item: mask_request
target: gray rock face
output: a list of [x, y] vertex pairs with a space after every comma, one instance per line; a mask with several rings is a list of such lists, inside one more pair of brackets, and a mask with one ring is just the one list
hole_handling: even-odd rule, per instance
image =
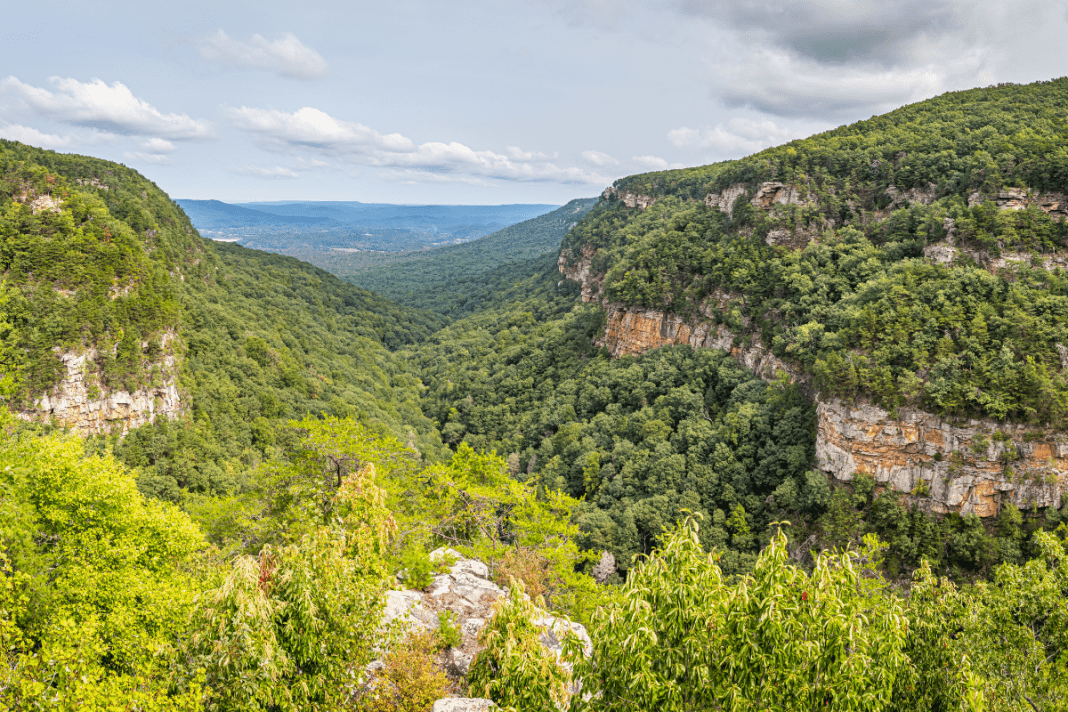
[[131, 393], [123, 390], [107, 391], [99, 382], [93, 362], [99, 356], [95, 349], [80, 353], [57, 350], [57, 354], [64, 364], [65, 376], [49, 393], [44, 395], [29, 409], [17, 414], [25, 420], [46, 421], [53, 420], [85, 435], [118, 432], [124, 434], [129, 430], [151, 422], [158, 418], [174, 418], [184, 410], [177, 386], [177, 376], [180, 364], [168, 345], [175, 336], [166, 332], [161, 339], [164, 355], [154, 366], [159, 369], [160, 379], [156, 385], [142, 388]]
[[[441, 661], [448, 673], [455, 678], [464, 678], [479, 650], [478, 635], [492, 615], [492, 607], [506, 592], [490, 580], [488, 567], [482, 562], [467, 558], [454, 550], [442, 548], [430, 553], [431, 560], [438, 561], [449, 556], [454, 562], [448, 573], [437, 575], [424, 591], [407, 590], [387, 592], [383, 619], [383, 626], [398, 620], [413, 629], [437, 630], [440, 625], [439, 614], [445, 612], [452, 617], [461, 635], [461, 644], [448, 650]], [[562, 652], [562, 642], [569, 631], [574, 632], [583, 642], [588, 652], [592, 652], [592, 642], [583, 626], [546, 615], [534, 622], [543, 629], [542, 643], [559, 657]]]

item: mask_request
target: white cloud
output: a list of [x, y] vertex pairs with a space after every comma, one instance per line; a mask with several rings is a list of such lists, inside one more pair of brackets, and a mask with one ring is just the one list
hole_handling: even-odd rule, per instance
[[353, 163], [383, 168], [405, 169], [426, 174], [479, 176], [501, 180], [532, 181], [604, 185], [612, 179], [577, 167], [561, 167], [552, 162], [556, 157], [509, 147], [504, 154], [485, 150], [479, 151], [457, 142], [429, 142], [418, 144], [399, 133], [383, 134], [362, 124], [337, 119], [318, 109], [306, 107], [292, 113], [263, 109], [243, 107], [229, 111], [234, 125], [256, 136], [265, 149], [279, 151], [308, 150]]
[[214, 34], [200, 39], [195, 43], [202, 59], [218, 62], [228, 67], [263, 69], [275, 72], [283, 77], [306, 80], [321, 78], [329, 74], [329, 65], [319, 53], [303, 44], [296, 36], [289, 32], [283, 34], [280, 39], [269, 41], [259, 34], [255, 34], [247, 41], [232, 39], [221, 28]]
[[153, 153], [141, 151], [130, 151], [123, 154], [125, 159], [136, 162], [144, 162], [156, 164], [164, 164], [170, 162], [170, 156], [162, 153]]
[[948, 89], [955, 76], [974, 78], [981, 73], [982, 59], [978, 53], [965, 53], [939, 65], [887, 68], [873, 64], [827, 65], [789, 51], [767, 48], [750, 50], [744, 62], [730, 61], [712, 71], [729, 106], [749, 106], [772, 115], [803, 117], [828, 117], [836, 115], [886, 111], [900, 105], [932, 96]]
[[23, 143], [29, 145], [49, 149], [65, 148], [71, 144], [71, 137], [44, 133], [31, 127], [14, 124], [0, 127], [0, 138]]
[[151, 138], [137, 142], [141, 147], [147, 151], [159, 154], [170, 153], [176, 150], [175, 146], [172, 142], [165, 139], [157, 138]]
[[589, 150], [581, 152], [581, 157], [588, 163], [596, 167], [619, 166], [620, 162], [607, 153], [593, 150]]
[[38, 115], [65, 123], [128, 136], [148, 136], [179, 140], [210, 138], [211, 132], [209, 122], [193, 119], [184, 114], [164, 114], [143, 100], [136, 98], [126, 86], [117, 81], [110, 86], [98, 79], [83, 83], [71, 78], [52, 77], [49, 81], [55, 87], [55, 92], [25, 84], [12, 75], [0, 82], [0, 92], [12, 98]]
[[232, 172], [243, 175], [268, 179], [289, 179], [298, 178], [299, 174], [291, 169], [280, 166], [268, 168], [250, 165], [246, 165], [238, 167], [233, 167]]
[[682, 127], [669, 132], [667, 136], [670, 142], [678, 148], [713, 152], [716, 156], [731, 157], [741, 157], [772, 146], [780, 145], [809, 132], [796, 132], [779, 126], [769, 119], [751, 119], [735, 117], [725, 123], [699, 128]]
[[672, 166], [663, 158], [651, 155], [644, 156], [636, 156], [632, 157], [632, 162], [638, 166], [647, 170], [666, 170]]

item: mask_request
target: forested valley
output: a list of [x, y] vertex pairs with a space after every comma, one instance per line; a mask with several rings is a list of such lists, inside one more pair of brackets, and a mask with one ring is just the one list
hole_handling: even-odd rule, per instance
[[[948, 468], [997, 448], [997, 478], [1022, 467], [1009, 426], [1031, 441], [1062, 443], [1068, 418], [1068, 80], [952, 93], [732, 162], [621, 178], [598, 199], [584, 199], [470, 243], [405, 255], [342, 278], [294, 259], [203, 239], [162, 189], [121, 164], [0, 142], [0, 709], [159, 710], [428, 710], [441, 697], [487, 698], [511, 710], [1053, 710], [1068, 707], [1068, 500], [1047, 507], [1001, 499], [995, 517], [931, 508], [925, 481], [904, 492], [876, 471], [832, 477], [816, 455], [820, 397], [901, 414], [918, 409], [953, 423], [992, 422], [1005, 429], [934, 458]], [[503, 593], [474, 633], [445, 609], [411, 630], [382, 614], [401, 591], [429, 599], [473, 560]], [[676, 343], [615, 359], [607, 345], [610, 309], [654, 312], [727, 330], [723, 348]], [[96, 420], [76, 428], [42, 405], [75, 380], [90, 403], [175, 388], [182, 405], [143, 424]], [[589, 639], [564, 634], [556, 652], [544, 642], [548, 615], [582, 625]], [[737, 357], [754, 347], [785, 368], [757, 374]], [[479, 652], [461, 674], [449, 660], [475, 636]], [[1061, 487], [1055, 444], [1040, 486]]]

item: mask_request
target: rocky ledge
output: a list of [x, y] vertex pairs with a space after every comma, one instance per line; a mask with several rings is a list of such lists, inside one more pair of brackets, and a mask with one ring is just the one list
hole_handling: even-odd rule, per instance
[[[1063, 432], [1029, 429], [1022, 425], [975, 420], [958, 423], [918, 409], [902, 409], [894, 415], [874, 405], [850, 405], [814, 394], [818, 414], [816, 438], [817, 467], [840, 482], [850, 482], [857, 472], [871, 474], [879, 484], [903, 493], [923, 510], [935, 513], [955, 512], [992, 518], [1008, 502], [1019, 508], [1061, 506], [1061, 498], [1068, 493], [1068, 440]], [[718, 348], [767, 381], [783, 371], [792, 381], [805, 383], [809, 377], [796, 365], [778, 358], [765, 347], [757, 334], [738, 334], [717, 321], [715, 312], [726, 313], [742, 296], [716, 292], [701, 306], [700, 313], [689, 318], [659, 310], [612, 304], [601, 298], [603, 278], [590, 268], [594, 252], [584, 248], [573, 264], [561, 256], [561, 272], [582, 284], [583, 301], [599, 301], [606, 314], [605, 334], [594, 342], [616, 357], [641, 354], [661, 346], [688, 344], [695, 348]], [[1068, 348], [1063, 357], [1068, 368]]]
[[[432, 561], [450, 559], [454, 561], [448, 573], [437, 576], [425, 590], [388, 591], [383, 620], [383, 626], [399, 620], [411, 630], [437, 630], [440, 625], [439, 613], [447, 612], [452, 615], [462, 635], [462, 643], [445, 651], [439, 661], [452, 679], [459, 681], [464, 679], [480, 649], [477, 636], [493, 614], [493, 604], [508, 593], [489, 579], [489, 569], [483, 562], [466, 558], [454, 550], [443, 548], [430, 553]], [[592, 642], [582, 625], [552, 616], [547, 613], [533, 622], [542, 630], [541, 643], [561, 659], [565, 636], [572, 632], [582, 640], [588, 653], [592, 653]], [[457, 698], [436, 702], [434, 709], [440, 712], [463, 712], [487, 709], [485, 700]], [[366, 666], [372, 685], [374, 672], [383, 666], [377, 661]]]
[[178, 360], [166, 347], [174, 336], [166, 333], [161, 341], [166, 354], [154, 365], [159, 374], [156, 385], [147, 386], [132, 392], [121, 390], [108, 391], [100, 386], [92, 371], [91, 367], [98, 354], [94, 348], [82, 353], [60, 351], [58, 355], [65, 367], [65, 376], [51, 391], [37, 400], [31, 408], [22, 410], [17, 414], [25, 420], [51, 421], [85, 435], [106, 434], [117, 432], [124, 434], [131, 429], [152, 422], [158, 417], [171, 418], [177, 417], [183, 409], [177, 385]]
[[924, 509], [938, 513], [956, 512], [984, 517], [995, 516], [1003, 505], [1010, 502], [1018, 508], [1059, 506], [1068, 482], [1068, 445], [1063, 434], [1047, 431], [1030, 431], [1021, 425], [1008, 425], [986, 420], [971, 420], [958, 424], [917, 409], [903, 409], [894, 417], [877, 405], [849, 405], [835, 399], [817, 400], [818, 419], [816, 449], [819, 467], [839, 480], [850, 481], [858, 471], [873, 476], [878, 483], [906, 494]]

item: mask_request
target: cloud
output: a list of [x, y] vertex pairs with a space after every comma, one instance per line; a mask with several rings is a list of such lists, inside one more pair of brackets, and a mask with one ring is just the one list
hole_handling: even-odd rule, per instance
[[599, 167], [616, 166], [620, 165], [620, 161], [605, 153], [593, 150], [588, 150], [581, 153], [581, 157], [588, 163], [594, 166]]
[[479, 151], [457, 142], [429, 142], [418, 144], [399, 133], [383, 134], [362, 124], [337, 119], [318, 109], [306, 107], [292, 113], [265, 109], [242, 107], [228, 111], [234, 126], [255, 136], [265, 149], [277, 151], [310, 150], [323, 155], [353, 163], [382, 168], [400, 169], [455, 178], [462, 175], [514, 181], [543, 181], [570, 184], [608, 184], [612, 179], [577, 167], [561, 167], [552, 162], [556, 157], [509, 147], [503, 154], [485, 150]]
[[156, 164], [164, 164], [170, 162], [170, 156], [166, 154], [145, 152], [141, 151], [130, 151], [123, 154], [125, 159], [136, 162], [144, 162]]
[[664, 159], [656, 156], [648, 155], [643, 156], [636, 156], [632, 157], [632, 162], [645, 169], [652, 170], [665, 170], [669, 168], [669, 163]]
[[71, 144], [71, 137], [44, 133], [33, 128], [15, 124], [0, 127], [0, 138], [20, 142], [25, 144], [48, 149], [53, 149], [65, 148]]
[[280, 166], [276, 166], [272, 168], [267, 168], [250, 165], [246, 165], [238, 167], [233, 167], [232, 172], [243, 175], [267, 179], [292, 179], [300, 177], [298, 173], [290, 169]]
[[[1068, 59], [1062, 37], [1067, 29], [1064, 4], [1025, 0], [1018, 2], [943, 0], [789, 0], [641, 0], [647, 10], [644, 23], [681, 27], [687, 25], [689, 33], [681, 43], [702, 58], [712, 101], [734, 108], [746, 106], [780, 117], [809, 117], [836, 123], [858, 119], [949, 91], [1005, 81], [1028, 81], [1049, 76]], [[635, 8], [639, 0], [618, 0]]]
[[220, 28], [215, 34], [199, 39], [196, 43], [199, 55], [204, 59], [217, 62], [227, 67], [261, 69], [272, 71], [284, 77], [303, 80], [311, 80], [328, 76], [330, 69], [328, 63], [319, 53], [303, 44], [295, 35], [289, 32], [284, 33], [280, 39], [269, 41], [259, 34], [255, 34], [247, 41], [232, 39]]
[[773, 115], [791, 117], [826, 117], [888, 110], [902, 104], [926, 98], [947, 90], [953, 75], [975, 76], [981, 69], [981, 57], [974, 53], [958, 56], [953, 64], [888, 69], [871, 65], [840, 66], [830, 67], [793, 53], [767, 49], [751, 51], [744, 63], [725, 66], [714, 72], [727, 106], [748, 106]]
[[172, 142], [165, 139], [157, 138], [150, 138], [145, 140], [140, 141], [139, 145], [147, 151], [155, 153], [169, 153], [176, 150], [175, 146]]
[[30, 86], [11, 76], [0, 82], [0, 93], [11, 97], [38, 115], [69, 124], [129, 136], [150, 136], [177, 140], [202, 139], [212, 137], [209, 122], [193, 119], [184, 114], [164, 114], [143, 100], [136, 98], [126, 86], [116, 81], [110, 86], [98, 79], [83, 83], [71, 78], [53, 77], [49, 80], [56, 91]]
[[915, 60], [923, 45], [939, 37], [961, 31], [967, 26], [974, 7], [972, 3], [923, 0], [788, 0], [772, 3], [761, 0], [682, 0], [680, 7], [687, 13], [707, 18], [719, 24], [726, 24], [750, 37], [762, 37], [774, 45], [818, 62], [842, 64], [860, 61], [892, 66]]
[[779, 126], [769, 119], [751, 119], [736, 117], [724, 123], [696, 129], [683, 127], [670, 131], [666, 137], [676, 148], [706, 151], [710, 151], [719, 156], [730, 157], [741, 157], [772, 146], [780, 145], [809, 132], [796, 132]]

